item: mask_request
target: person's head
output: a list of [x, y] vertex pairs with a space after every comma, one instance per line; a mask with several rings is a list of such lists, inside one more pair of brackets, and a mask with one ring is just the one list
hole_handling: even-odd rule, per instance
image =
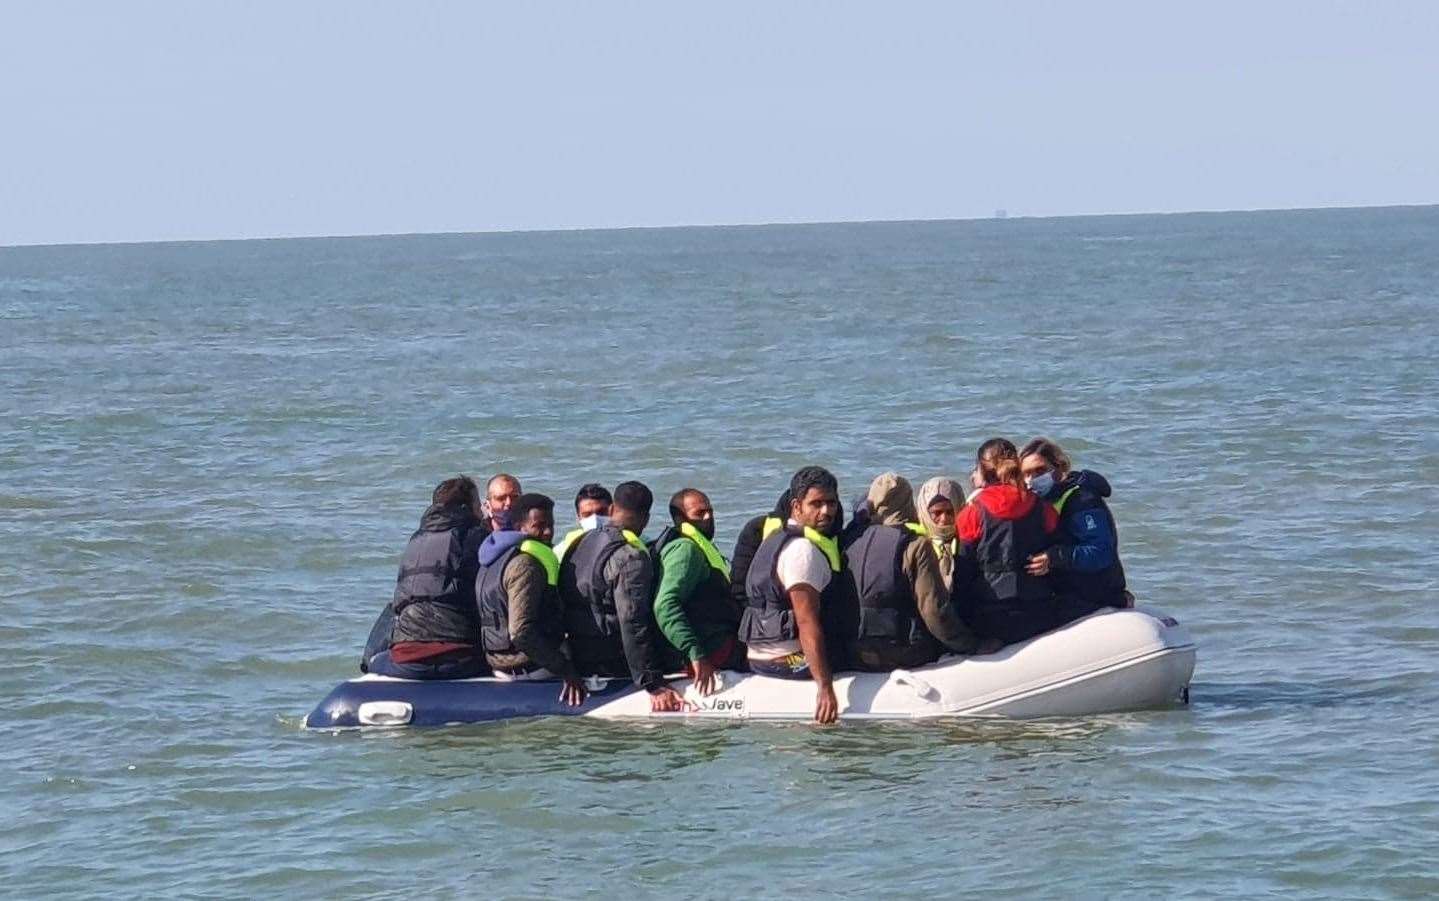
[[878, 475], [870, 485], [865, 498], [871, 512], [873, 522], [886, 525], [900, 525], [915, 519], [915, 513], [912, 487], [908, 480], [893, 471]]
[[838, 484], [836, 479], [828, 470], [818, 466], [806, 466], [795, 473], [790, 484], [790, 505], [789, 516], [801, 525], [815, 529], [829, 535], [839, 514]]
[[921, 486], [917, 498], [917, 514], [921, 522], [932, 537], [948, 540], [955, 536], [955, 519], [958, 509], [964, 504], [964, 494], [960, 484], [951, 478], [937, 477], [928, 480]]
[[441, 482], [435, 489], [432, 495], [432, 504], [440, 506], [464, 506], [477, 513], [479, 497], [477, 484], [468, 476], [461, 475]]
[[490, 513], [509, 511], [521, 495], [522, 490], [519, 480], [505, 472], [491, 476], [486, 487], [486, 506]]
[[636, 480], [619, 483], [614, 491], [610, 514], [611, 522], [615, 525], [638, 535], [644, 531], [648, 523], [653, 502], [653, 495], [648, 487]]
[[677, 527], [687, 522], [709, 539], [713, 539], [715, 530], [714, 514], [710, 500], [703, 492], [693, 488], [684, 488], [674, 494], [669, 501], [669, 510], [673, 523]]
[[543, 494], [531, 493], [521, 495], [514, 503], [509, 512], [515, 528], [529, 537], [547, 543], [552, 542], [554, 531], [554, 501]]
[[1000, 437], [996, 437], [987, 440], [977, 449], [975, 474], [980, 485], [1000, 484], [1000, 480], [997, 477], [997, 467], [1002, 460], [1012, 460], [1018, 462], [1018, 450], [1010, 440]]
[[587, 483], [580, 488], [576, 495], [574, 504], [577, 518], [582, 520], [592, 515], [609, 516], [612, 498], [609, 491], [598, 483]]
[[1036, 437], [1027, 443], [1019, 453], [1021, 472], [1027, 484], [1034, 492], [1042, 497], [1048, 497], [1057, 485], [1064, 480], [1071, 470], [1071, 460], [1058, 444], [1044, 437]]

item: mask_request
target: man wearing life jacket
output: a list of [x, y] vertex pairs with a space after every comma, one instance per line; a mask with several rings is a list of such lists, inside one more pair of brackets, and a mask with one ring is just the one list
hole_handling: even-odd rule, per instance
[[572, 657], [580, 674], [630, 678], [649, 693], [653, 712], [681, 711], [683, 699], [666, 684], [663, 643], [653, 616], [654, 565], [648, 549], [639, 535], [648, 523], [653, 498], [649, 488], [638, 482], [623, 482], [615, 488], [609, 522], [579, 537], [560, 564], [560, 592], [563, 601], [567, 639]]
[[1105, 607], [1132, 607], [1133, 599], [1127, 590], [1124, 570], [1118, 554], [1117, 527], [1105, 500], [1111, 493], [1110, 484], [1100, 474], [1086, 470], [1074, 471], [1067, 455], [1059, 445], [1040, 436], [1027, 443], [1020, 453], [1021, 470], [1031, 491], [1051, 504], [1059, 516], [1061, 542], [1048, 550], [1031, 558], [1029, 571], [1037, 575], [1052, 574], [1058, 592], [1077, 603], [1077, 616]]
[[747, 604], [740, 621], [739, 638], [747, 645], [750, 670], [766, 675], [794, 679], [813, 678], [817, 688], [815, 720], [830, 724], [838, 719], [839, 705], [833, 686], [823, 619], [822, 594], [838, 583], [837, 576], [842, 570], [842, 556], [836, 540], [828, 535], [839, 515], [838, 484], [834, 476], [822, 467], [809, 466], [798, 471], [791, 480], [788, 520], [761, 542], [749, 567], [746, 586]]
[[499, 531], [510, 527], [509, 517], [511, 508], [521, 495], [522, 489], [518, 479], [506, 473], [499, 473], [489, 479], [486, 486], [486, 496], [482, 504], [482, 524], [487, 532]]
[[387, 629], [378, 623], [370, 638], [385, 648], [366, 662], [369, 673], [416, 679], [443, 679], [466, 678], [489, 673], [480, 646], [474, 590], [478, 546], [485, 533], [477, 515], [478, 491], [472, 479], [462, 476], [439, 484], [417, 530], [409, 540], [400, 565], [395, 592], [388, 609], [392, 618]]
[[650, 546], [659, 565], [660, 576], [654, 604], [656, 623], [668, 643], [677, 650], [701, 695], [714, 692], [716, 669], [737, 668], [744, 660], [735, 637], [741, 613], [730, 597], [729, 564], [712, 544], [715, 526], [713, 510], [708, 497], [696, 488], [685, 488], [672, 495], [669, 506], [672, 522]]
[[601, 485], [594, 483], [587, 483], [578, 490], [574, 503], [577, 522], [576, 527], [568, 532], [554, 546], [555, 555], [562, 561], [576, 541], [588, 531], [592, 531], [608, 521], [612, 499], [610, 492]]
[[972, 654], [979, 643], [972, 630], [954, 613], [936, 555], [929, 545], [927, 531], [915, 521], [916, 515], [911, 484], [895, 472], [879, 475], [870, 486], [863, 504], [865, 516], [858, 515], [844, 536], [845, 578], [853, 583], [849, 595], [855, 599], [854, 625], [848, 634], [849, 660], [855, 668], [876, 673], [921, 666], [937, 659], [942, 645], [955, 653]]
[[771, 512], [753, 517], [741, 527], [731, 559], [730, 582], [730, 593], [737, 609], [743, 610], [748, 604], [745, 588], [748, 574], [754, 555], [764, 538], [783, 526], [789, 514], [790, 498], [788, 488], [780, 496]]
[[574, 666], [563, 649], [564, 632], [563, 611], [558, 591], [559, 562], [549, 544], [553, 536], [553, 501], [542, 494], [524, 494], [510, 508], [515, 528], [491, 533], [479, 547], [479, 569], [475, 585], [482, 643], [488, 664], [497, 678], [520, 681], [563, 680], [560, 701], [577, 707], [587, 694]]
[[984, 486], [960, 512], [956, 526], [962, 549], [954, 573], [955, 602], [959, 613], [980, 637], [1010, 643], [1024, 640], [1061, 625], [1064, 621], [1049, 578], [1028, 571], [1029, 559], [1053, 546], [1059, 519], [1053, 508], [1026, 488], [1017, 458], [1003, 457], [993, 464], [981, 463]]

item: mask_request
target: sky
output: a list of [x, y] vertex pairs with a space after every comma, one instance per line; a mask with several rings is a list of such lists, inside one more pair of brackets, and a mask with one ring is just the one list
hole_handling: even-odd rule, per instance
[[1214, 3], [628, 2], [92, 2], [0, 0], [0, 245], [20, 244], [701, 224], [987, 217], [1002, 209], [1014, 216], [1437, 203], [1439, 190], [1439, 3], [1219, 2]]

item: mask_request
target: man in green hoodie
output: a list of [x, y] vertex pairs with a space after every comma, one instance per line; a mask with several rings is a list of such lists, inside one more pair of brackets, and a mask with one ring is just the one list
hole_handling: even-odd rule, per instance
[[742, 658], [736, 638], [740, 614], [729, 594], [729, 564], [713, 545], [714, 515], [709, 498], [696, 488], [685, 488], [673, 494], [668, 506], [673, 522], [651, 546], [661, 571], [654, 604], [655, 621], [667, 641], [681, 653], [687, 671], [702, 694], [710, 694], [716, 689], [715, 674], [718, 668], [737, 668]]

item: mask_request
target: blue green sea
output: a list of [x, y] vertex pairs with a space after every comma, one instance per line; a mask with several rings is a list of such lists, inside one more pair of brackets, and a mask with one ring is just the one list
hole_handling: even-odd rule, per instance
[[[1418, 897], [1439, 894], [1439, 373], [1439, 207], [1285, 212], [0, 248], [0, 832], [0, 893], [10, 897], [898, 897]], [[878, 472], [964, 476], [983, 438], [1049, 435], [1110, 481], [1131, 588], [1191, 627], [1201, 649], [1189, 708], [1072, 720], [839, 726], [541, 721], [372, 734], [304, 732], [300, 719], [337, 682], [352, 675], [367, 628], [392, 591], [398, 555], [439, 479], [506, 470], [565, 504], [581, 482], [644, 479], [660, 497], [693, 484], [714, 498], [722, 547], [808, 462], [830, 466], [850, 499]]]

